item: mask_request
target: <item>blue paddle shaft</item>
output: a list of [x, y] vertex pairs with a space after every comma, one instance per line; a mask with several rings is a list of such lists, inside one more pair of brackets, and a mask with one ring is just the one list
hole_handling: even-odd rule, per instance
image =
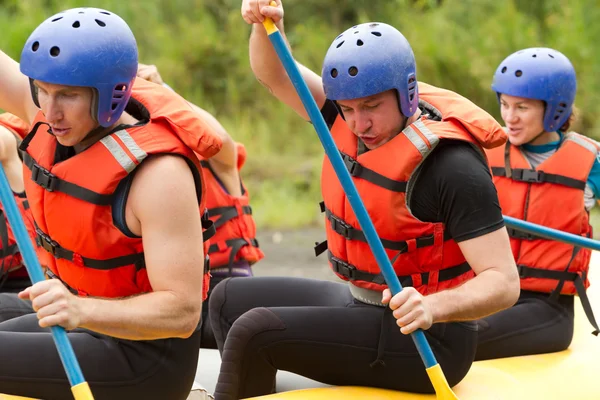
[[[4, 170], [0, 164], [0, 198], [8, 219], [11, 228], [16, 239], [19, 250], [23, 258], [26, 269], [32, 282], [35, 283], [45, 280], [43, 272], [35, 253], [35, 251], [18, 208]], [[84, 382], [83, 376], [67, 334], [63, 328], [59, 326], [54, 326], [50, 328], [64, 368], [67, 374], [71, 387]]]
[[559, 241], [576, 246], [600, 251], [600, 243], [599, 241], [573, 234], [564, 232], [511, 217], [505, 215], [504, 218], [506, 225], [515, 229], [537, 235], [538, 236]]
[[[316, 103], [279, 31], [276, 31], [268, 35], [271, 42], [295, 88], [310, 118], [349, 201], [388, 286], [393, 294], [400, 293], [402, 287], [396, 275], [364, 205], [336, 146], [334, 141]], [[437, 365], [436, 359], [422, 331], [418, 330], [412, 333], [412, 338], [427, 368]]]

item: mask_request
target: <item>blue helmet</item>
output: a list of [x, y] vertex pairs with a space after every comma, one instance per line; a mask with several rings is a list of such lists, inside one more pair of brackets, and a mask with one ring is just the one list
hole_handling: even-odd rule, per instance
[[409, 118], [415, 113], [418, 107], [418, 90], [416, 76], [416, 64], [412, 48], [404, 36], [397, 29], [387, 24], [374, 22], [357, 25], [345, 31], [334, 40], [326, 54], [322, 70], [322, 77], [325, 93], [328, 99], [335, 100], [343, 100], [359, 98], [369, 96], [392, 89], [396, 89], [402, 114]]
[[545, 131], [551, 132], [560, 129], [567, 120], [571, 114], [576, 92], [576, 76], [574, 68], [568, 58], [558, 51], [548, 48], [529, 48], [513, 53], [500, 63], [494, 75], [492, 87], [500, 100], [500, 93], [518, 97], [541, 100], [546, 103], [546, 107], [543, 122]]
[[[101, 126], [108, 127], [115, 123], [121, 115], [130, 98], [133, 84], [137, 72], [138, 60], [137, 43], [132, 32], [124, 20], [112, 12], [95, 8], [74, 8], [57, 14], [42, 22], [29, 37], [22, 51], [20, 63], [21, 72], [31, 79], [55, 84], [95, 88], [96, 94], [95, 103], [96, 109], [91, 112]], [[33, 98], [37, 105], [37, 95]]]

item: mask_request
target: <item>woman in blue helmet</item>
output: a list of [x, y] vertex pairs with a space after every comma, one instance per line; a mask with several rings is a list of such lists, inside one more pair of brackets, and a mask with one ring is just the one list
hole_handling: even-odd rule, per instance
[[[385, 248], [405, 290], [392, 298], [389, 291], [330, 163], [324, 159], [321, 184], [328, 242], [317, 246], [318, 252], [327, 252], [331, 269], [347, 283], [285, 277], [256, 277], [252, 279], [228, 279], [215, 286], [209, 305], [211, 322], [223, 361], [215, 393], [216, 399], [236, 399], [272, 393], [278, 368], [333, 385], [358, 385], [432, 394], [433, 389], [410, 335], [415, 329], [423, 329], [451, 386], [462, 380], [472, 364], [477, 337], [476, 324], [471, 321], [511, 306], [518, 297], [518, 279], [495, 189], [481, 148], [502, 145], [506, 139], [501, 127], [491, 116], [458, 94], [416, 81], [416, 64], [408, 41], [394, 27], [381, 23], [365, 23], [346, 30], [333, 41], [325, 58], [321, 77], [301, 65], [301, 70], [323, 114]], [[308, 117], [260, 22], [268, 15], [283, 29], [281, 2], [272, 8], [267, 1], [245, 0], [242, 4], [242, 17], [254, 27], [250, 40], [250, 62], [257, 79], [308, 121]]]
[[[598, 160], [599, 143], [569, 130], [573, 119], [573, 107], [576, 91], [576, 75], [573, 66], [566, 56], [556, 50], [547, 48], [529, 48], [515, 52], [502, 61], [495, 72], [492, 87], [498, 98], [509, 141], [503, 146], [489, 150], [488, 154], [502, 209], [506, 215], [582, 236], [591, 237], [592, 231], [589, 221], [589, 211], [600, 197], [600, 164]], [[598, 329], [585, 290], [589, 284], [587, 277], [591, 251], [510, 229], [511, 245], [521, 280], [521, 296], [514, 307], [480, 320], [477, 359], [485, 359], [554, 352], [568, 348], [573, 337], [574, 311], [574, 294], [579, 295], [585, 312], [597, 335]]]
[[35, 221], [40, 258], [48, 278], [15, 295], [0, 294], [0, 392], [37, 398], [70, 400], [72, 393], [48, 327], [59, 325], [66, 329], [85, 378], [89, 384], [95, 399], [187, 399], [194, 380], [200, 341], [200, 316], [208, 285], [205, 257], [207, 245], [201, 217], [205, 202], [202, 189], [202, 172], [196, 155], [211, 157], [220, 149], [220, 140], [198, 117], [182, 98], [165, 88], [135, 78], [138, 65], [137, 46], [132, 31], [118, 15], [102, 9], [80, 8], [63, 11], [42, 22], [25, 43], [19, 64], [0, 51], [0, 106], [30, 124], [33, 129], [22, 143], [26, 195]]

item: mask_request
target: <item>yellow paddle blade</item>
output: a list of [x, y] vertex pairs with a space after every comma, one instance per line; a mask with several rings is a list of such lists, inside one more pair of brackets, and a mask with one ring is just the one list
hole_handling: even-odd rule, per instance
[[444, 374], [439, 364], [437, 364], [432, 367], [426, 369], [428, 375], [434, 387], [436, 394], [436, 398], [439, 400], [459, 400], [458, 398], [449, 386]]
[[30, 398], [17, 396], [2, 394], [0, 394], [0, 400], [37, 400]]
[[94, 398], [87, 382], [83, 382], [81, 383], [71, 387], [72, 392], [75, 400], [94, 400]]

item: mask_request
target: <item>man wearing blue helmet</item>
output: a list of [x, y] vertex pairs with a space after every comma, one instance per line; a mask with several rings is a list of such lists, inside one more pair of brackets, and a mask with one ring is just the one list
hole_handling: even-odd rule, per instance
[[[515, 52], [500, 63], [494, 75], [492, 86], [497, 95], [509, 140], [505, 145], [488, 151], [489, 158], [502, 209], [506, 215], [585, 237], [593, 236], [588, 213], [600, 197], [600, 165], [598, 161], [599, 145], [595, 141], [569, 130], [573, 119], [573, 107], [576, 91], [576, 74], [573, 66], [567, 57], [558, 51], [547, 48], [529, 48]], [[574, 321], [574, 294], [579, 295], [585, 312], [597, 336], [598, 328], [585, 290], [589, 286], [588, 273], [591, 251], [510, 229], [511, 245], [521, 280], [521, 294], [516, 306], [478, 321], [479, 341], [476, 359], [485, 359], [554, 352], [568, 348], [573, 337]]]
[[69, 399], [72, 395], [48, 326], [64, 326], [95, 399], [186, 399], [194, 382], [200, 339], [199, 320], [208, 285], [206, 255], [208, 235], [200, 218], [206, 207], [199, 157], [211, 157], [220, 149], [221, 141], [180, 96], [158, 85], [135, 78], [138, 65], [137, 44], [126, 22], [112, 12], [89, 7], [63, 11], [42, 22], [25, 43], [19, 64], [0, 51], [0, 106], [33, 126], [22, 144], [26, 193], [35, 224], [39, 256], [47, 277], [15, 296], [0, 294], [0, 353], [0, 392], [38, 398]]
[[[285, 277], [264, 277], [226, 280], [216, 285], [209, 303], [211, 321], [223, 361], [215, 395], [218, 399], [235, 399], [267, 394], [273, 390], [277, 369], [287, 370], [328, 384], [368, 386], [432, 394], [432, 386], [409, 333], [423, 328], [451, 386], [463, 380], [473, 361], [477, 337], [476, 324], [470, 321], [512, 306], [518, 297], [518, 279], [494, 185], [482, 149], [505, 143], [506, 137], [500, 125], [488, 114], [462, 96], [417, 81], [413, 52], [403, 35], [394, 28], [382, 23], [366, 23], [350, 28], [335, 39], [326, 54], [321, 77], [301, 65], [301, 71], [331, 129], [331, 133], [405, 290], [392, 298], [330, 162], [325, 157], [321, 180], [327, 242], [317, 245], [317, 253], [326, 252], [333, 272], [347, 283]], [[254, 24], [250, 45], [250, 61], [255, 75], [275, 96], [309, 119], [260, 22], [271, 16], [283, 29], [281, 2], [274, 7], [261, 0], [243, 0], [241, 13], [247, 23]]]

